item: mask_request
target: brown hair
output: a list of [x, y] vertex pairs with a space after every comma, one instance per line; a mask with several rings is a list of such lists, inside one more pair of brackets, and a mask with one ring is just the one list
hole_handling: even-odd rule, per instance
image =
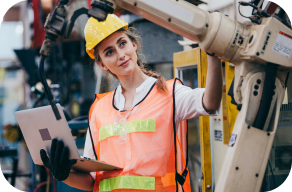
[[[131, 26], [128, 30], [120, 29], [125, 32], [125, 33], [131, 41], [136, 43], [137, 47], [137, 53], [136, 51], [137, 57], [137, 63], [139, 67], [145, 75], [157, 78], [156, 84], [159, 92], [161, 93], [165, 93], [168, 91], [164, 77], [160, 75], [160, 74], [153, 71], [145, 68], [141, 58], [141, 57], [145, 56], [141, 53], [141, 44], [142, 40], [138, 33], [136, 29], [132, 27]], [[97, 51], [94, 51], [95, 61], [100, 61], [100, 58]], [[118, 79], [118, 77], [110, 71], [108, 72], [112, 75], [113, 75], [114, 78]], [[97, 45], [94, 49], [95, 50], [96, 50]]]

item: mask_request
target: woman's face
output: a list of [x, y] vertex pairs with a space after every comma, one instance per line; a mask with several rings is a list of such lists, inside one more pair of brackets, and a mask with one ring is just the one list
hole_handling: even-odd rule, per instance
[[104, 70], [109, 70], [113, 73], [118, 76], [129, 75], [133, 72], [136, 67], [138, 67], [137, 62], [137, 57], [136, 53], [137, 47], [136, 43], [132, 42], [126, 34], [122, 31], [117, 31], [105, 39], [97, 46], [96, 51], [98, 51], [98, 54], [101, 60], [97, 62], [100, 67]]

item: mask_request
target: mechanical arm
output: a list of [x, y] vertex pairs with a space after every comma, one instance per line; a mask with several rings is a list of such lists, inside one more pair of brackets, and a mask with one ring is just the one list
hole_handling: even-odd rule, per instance
[[270, 152], [277, 127], [278, 118], [285, 91], [285, 81], [288, 73], [292, 67], [292, 31], [288, 24], [284, 22], [282, 18], [283, 10], [279, 9], [272, 17], [253, 3], [260, 0], [254, 0], [249, 3], [241, 2], [243, 6], [252, 5], [256, 14], [250, 17], [251, 22], [239, 23], [218, 12], [209, 13], [183, 0], [92, 0], [92, 7], [88, 10], [84, 8], [76, 11], [69, 22], [64, 20], [65, 11], [61, 7], [67, 4], [68, 0], [61, 0], [61, 2], [51, 15], [47, 19], [46, 26], [46, 39], [40, 53], [45, 57], [49, 54], [52, 41], [59, 35], [69, 36], [77, 17], [83, 13], [103, 21], [109, 13], [113, 13], [116, 6], [120, 7], [138, 15], [174, 32], [199, 43], [200, 48], [211, 53], [235, 65], [234, 95], [239, 111], [219, 178], [214, 192], [256, 192], [260, 191]]

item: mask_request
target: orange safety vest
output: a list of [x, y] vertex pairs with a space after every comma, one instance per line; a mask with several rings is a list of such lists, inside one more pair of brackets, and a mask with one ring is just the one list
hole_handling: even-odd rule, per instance
[[181, 188], [178, 182], [183, 186], [184, 191], [191, 191], [188, 171], [186, 166], [187, 150], [187, 124], [185, 120], [181, 122], [177, 131], [176, 136], [174, 136], [175, 119], [174, 106], [175, 99], [174, 95], [175, 83], [176, 79], [165, 82], [169, 91], [165, 94], [161, 94], [158, 90], [156, 84], [154, 84], [144, 99], [133, 108], [127, 117], [124, 126], [127, 134], [123, 135], [127, 138], [127, 143], [117, 142], [118, 134], [115, 127], [115, 118], [118, 116], [124, 117], [129, 111], [120, 112], [114, 105], [114, 99], [115, 91], [102, 94], [97, 94], [96, 98], [89, 111], [89, 130], [95, 154], [98, 160], [110, 164], [124, 168], [122, 170], [108, 171], [101, 171], [96, 173], [96, 180], [94, 185], [93, 192], [114, 191], [148, 191], [160, 191], [158, 184], [162, 182], [165, 191], [172, 192], [176, 191]]

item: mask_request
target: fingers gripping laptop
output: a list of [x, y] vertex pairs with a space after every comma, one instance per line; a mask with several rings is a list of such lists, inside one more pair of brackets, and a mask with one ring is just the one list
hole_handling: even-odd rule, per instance
[[62, 118], [60, 120], [56, 120], [55, 116], [52, 110], [51, 106], [47, 106], [15, 112], [16, 117], [29, 150], [30, 153], [35, 164], [43, 165], [40, 155], [40, 150], [45, 149], [49, 157], [52, 140], [56, 138], [63, 141], [65, 146], [68, 146], [70, 152], [69, 155], [69, 159], [76, 159], [77, 163], [72, 166], [72, 170], [82, 172], [87, 172], [106, 171], [110, 170], [121, 169], [121, 168], [108, 164], [98, 161], [94, 160], [84, 157], [80, 157], [79, 153], [74, 140], [71, 133], [71, 130], [68, 125], [61, 106], [58, 103], [57, 106]]

